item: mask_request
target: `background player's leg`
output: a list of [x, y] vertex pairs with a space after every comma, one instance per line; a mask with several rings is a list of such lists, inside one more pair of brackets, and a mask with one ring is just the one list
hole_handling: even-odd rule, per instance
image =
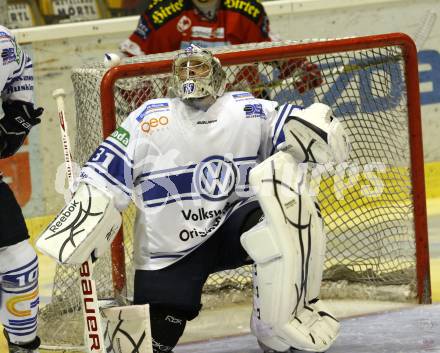
[[5, 335], [10, 347], [10, 352], [21, 352], [18, 346], [30, 348], [24, 352], [31, 352], [39, 346], [39, 340], [36, 335], [37, 327], [37, 314], [39, 301], [38, 286], [38, 260], [34, 250], [27, 240], [14, 245], [0, 248], [0, 273], [1, 277], [0, 296], [1, 304], [0, 315]]
[[38, 287], [38, 260], [35, 251], [28, 241], [28, 233], [21, 210], [12, 192], [7, 184], [0, 182], [0, 317], [9, 346], [10, 352], [33, 352], [39, 347], [39, 340], [36, 335], [37, 329], [37, 316], [39, 300]]

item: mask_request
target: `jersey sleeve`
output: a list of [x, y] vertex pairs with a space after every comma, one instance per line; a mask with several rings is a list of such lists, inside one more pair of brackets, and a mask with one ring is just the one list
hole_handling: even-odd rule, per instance
[[21, 100], [28, 102], [33, 102], [33, 96], [34, 82], [32, 62], [29, 56], [21, 48], [17, 43], [14, 36], [5, 28], [0, 25], [0, 49], [1, 55], [0, 78], [0, 88], [3, 99]]
[[132, 199], [134, 187], [134, 168], [136, 147], [138, 143], [138, 135], [139, 131], [137, 122], [138, 110], [136, 110], [108, 137], [101, 143], [90, 157], [81, 170], [80, 177], [76, 180], [75, 187], [81, 182], [87, 183], [107, 192], [113, 196], [116, 208], [121, 211], [127, 207]]
[[295, 110], [300, 110], [303, 108], [295, 105], [286, 104], [269, 109], [268, 117], [262, 125], [261, 141], [259, 154], [262, 161], [267, 158], [276, 152], [278, 146], [284, 142], [285, 138], [283, 128], [287, 117], [291, 115]]

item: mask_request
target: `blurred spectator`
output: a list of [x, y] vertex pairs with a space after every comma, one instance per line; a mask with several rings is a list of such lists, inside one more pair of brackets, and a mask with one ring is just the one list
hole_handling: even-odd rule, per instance
[[254, 42], [270, 41], [268, 17], [260, 0], [243, 0], [239, 1], [225, 0], [150, 0], [145, 11], [141, 15], [136, 29], [132, 35], [121, 44], [121, 51], [130, 56], [172, 51], [187, 47], [191, 42], [201, 47], [211, 47]]
[[[133, 56], [173, 51], [183, 48], [188, 47], [191, 43], [203, 48], [248, 43], [271, 41], [275, 39], [270, 32], [269, 19], [260, 0], [149, 0], [146, 10], [141, 14], [137, 27], [127, 40], [120, 44], [120, 49], [126, 56]], [[283, 80], [291, 76], [295, 77], [293, 85], [302, 93], [321, 84], [322, 78], [318, 66], [310, 63], [306, 58], [297, 58], [273, 63], [279, 70], [279, 79]], [[250, 65], [242, 68], [235, 76], [234, 81], [228, 83], [227, 89], [249, 87], [253, 94], [259, 97], [268, 98], [256, 66]], [[123, 96], [129, 97], [131, 101], [138, 99], [138, 105], [143, 101], [139, 96], [140, 92], [132, 92]], [[147, 92], [153, 88], [144, 87], [143, 97], [151, 95]]]

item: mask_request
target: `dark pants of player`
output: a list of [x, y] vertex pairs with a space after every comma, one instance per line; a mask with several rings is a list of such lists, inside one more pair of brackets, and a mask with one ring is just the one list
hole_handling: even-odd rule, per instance
[[29, 238], [28, 232], [21, 209], [13, 193], [8, 185], [0, 180], [0, 248], [16, 244], [24, 240]]
[[218, 230], [198, 248], [175, 264], [160, 270], [151, 271], [137, 270], [135, 274], [134, 295], [134, 304], [150, 304], [151, 327], [154, 353], [170, 352], [177, 343], [184, 330], [187, 320], [191, 320], [197, 316], [201, 308], [201, 296], [203, 285], [211, 273], [227, 269], [233, 269], [252, 262], [240, 244], [240, 236], [245, 232], [257, 224], [262, 214], [258, 202], [254, 201], [236, 210]]

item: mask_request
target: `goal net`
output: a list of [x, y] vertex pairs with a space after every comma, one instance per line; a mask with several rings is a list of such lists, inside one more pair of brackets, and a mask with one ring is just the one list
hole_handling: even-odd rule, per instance
[[[401, 34], [303, 42], [273, 42], [224, 47], [212, 50], [220, 59], [227, 74], [228, 90], [247, 90], [259, 96], [285, 103], [307, 106], [316, 101], [330, 105], [335, 116], [343, 122], [351, 139], [352, 149], [347, 164], [320, 174], [319, 178], [314, 178], [328, 239], [322, 291], [323, 298], [353, 298], [429, 302], [430, 298], [425, 201], [417, 61], [415, 46], [409, 37]], [[74, 159], [82, 165], [105, 136], [109, 135], [130, 113], [148, 99], [167, 95], [171, 64], [175, 52], [125, 59], [118, 67], [108, 70], [100, 63], [73, 70], [72, 78], [75, 92], [77, 129]], [[58, 266], [55, 275], [52, 302], [41, 310], [40, 331], [45, 347], [81, 347], [83, 327], [77, 267]], [[116, 298], [121, 301], [129, 301], [133, 291], [132, 244], [132, 227], [136, 209], [133, 205], [124, 215], [123, 242], [115, 242], [108, 255], [98, 260], [94, 272], [100, 299]], [[243, 267], [236, 270], [217, 273], [210, 276], [205, 287], [203, 299], [205, 307], [251, 295], [251, 268]], [[321, 71], [322, 82], [319, 86], [301, 93], [296, 89], [298, 80], [307, 79], [307, 71], [297, 70], [287, 77], [280, 77], [280, 70], [291, 58], [306, 58]]]

